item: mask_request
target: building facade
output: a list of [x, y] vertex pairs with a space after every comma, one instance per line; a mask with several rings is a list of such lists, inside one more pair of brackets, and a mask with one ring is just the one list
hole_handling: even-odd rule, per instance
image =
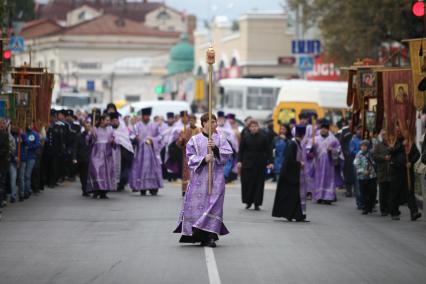
[[294, 37], [293, 29], [288, 28], [287, 15], [280, 11], [262, 12], [260, 11], [247, 13], [241, 16], [237, 23], [232, 24], [229, 20], [224, 17], [216, 17], [212, 25], [210, 30], [196, 31], [194, 35], [195, 49], [195, 60], [196, 68], [195, 73], [198, 75], [206, 74], [207, 70], [207, 65], [205, 62], [205, 53], [210, 43], [212, 43], [216, 52], [215, 79], [244, 77], [249, 78], [293, 78], [298, 75], [298, 71], [295, 60], [290, 62], [281, 60], [281, 58], [292, 58], [291, 43]]
[[48, 67], [51, 72], [55, 73], [54, 99], [60, 98], [62, 91], [71, 89], [78, 93], [90, 94], [92, 103], [103, 103], [120, 100], [135, 101], [156, 99], [157, 95], [155, 91], [156, 87], [163, 84], [163, 78], [167, 73], [167, 67], [170, 49], [178, 42], [181, 32], [193, 31], [193, 27], [188, 26], [189, 17], [160, 3], [153, 3], [146, 1], [138, 3], [139, 10], [144, 4], [151, 9], [146, 9], [145, 14], [128, 14], [132, 17], [124, 17], [110, 6], [112, 1], [105, 1], [103, 8], [98, 6], [102, 1], [70, 1], [81, 3], [65, 14], [57, 12], [57, 18], [53, 17], [54, 3], [60, 4], [64, 1], [50, 1], [44, 8], [44, 18], [26, 24], [20, 33], [25, 39], [26, 51], [14, 55], [14, 62], [16, 66], [31, 62], [32, 66]]

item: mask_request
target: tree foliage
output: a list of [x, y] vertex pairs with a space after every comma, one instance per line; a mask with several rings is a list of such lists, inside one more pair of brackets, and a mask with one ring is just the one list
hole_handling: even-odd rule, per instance
[[380, 45], [385, 42], [396, 41], [400, 42], [403, 39], [421, 37], [423, 33], [423, 20], [412, 15], [411, 10], [412, 0], [288, 0], [289, 7], [296, 12], [298, 5], [302, 11], [301, 20], [305, 27], [317, 26], [321, 32], [323, 46], [326, 53], [338, 63], [343, 64], [350, 64], [358, 58], [370, 57], [377, 60]]
[[34, 19], [35, 19], [35, 0], [12, 0], [14, 1], [9, 1], [10, 16], [11, 21], [24, 21], [22, 22], [30, 21]]

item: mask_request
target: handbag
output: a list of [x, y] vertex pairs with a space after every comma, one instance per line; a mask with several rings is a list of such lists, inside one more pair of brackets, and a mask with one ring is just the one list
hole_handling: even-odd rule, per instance
[[425, 175], [426, 173], [426, 146], [422, 153], [420, 159], [418, 159], [414, 165], [414, 171], [419, 174]]

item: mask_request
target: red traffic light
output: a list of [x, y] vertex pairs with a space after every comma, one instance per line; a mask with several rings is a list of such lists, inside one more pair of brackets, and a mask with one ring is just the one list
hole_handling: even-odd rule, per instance
[[11, 58], [12, 54], [13, 53], [9, 50], [5, 50], [3, 53], [3, 58], [7, 60]]
[[423, 17], [425, 13], [425, 10], [424, 1], [420, 1], [413, 3], [412, 8], [412, 12], [415, 16], [419, 17]]

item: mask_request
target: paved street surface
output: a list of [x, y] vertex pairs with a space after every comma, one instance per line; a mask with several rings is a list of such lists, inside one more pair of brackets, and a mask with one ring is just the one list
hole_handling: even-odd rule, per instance
[[424, 219], [414, 223], [409, 221], [408, 212], [404, 207], [402, 220], [398, 222], [377, 215], [365, 217], [354, 209], [354, 200], [341, 197], [337, 204], [329, 206], [308, 203], [309, 224], [291, 223], [271, 218], [271, 213], [274, 191], [269, 189], [265, 194], [265, 201], [262, 211], [245, 210], [240, 201], [240, 190], [237, 184], [228, 186], [225, 205], [225, 223], [232, 234], [220, 238], [217, 249], [206, 249], [193, 245], [182, 245], [178, 243], [179, 235], [170, 233], [175, 227], [181, 205], [180, 191], [177, 184], [167, 184], [158, 197], [140, 196], [129, 192], [110, 194], [111, 200], [94, 200], [81, 197], [77, 183], [67, 183], [56, 189], [47, 189], [41, 195], [23, 203], [9, 205], [4, 211], [0, 227], [0, 284], [57, 283], [75, 284], [83, 283], [300, 283], [426, 283], [426, 223]]

